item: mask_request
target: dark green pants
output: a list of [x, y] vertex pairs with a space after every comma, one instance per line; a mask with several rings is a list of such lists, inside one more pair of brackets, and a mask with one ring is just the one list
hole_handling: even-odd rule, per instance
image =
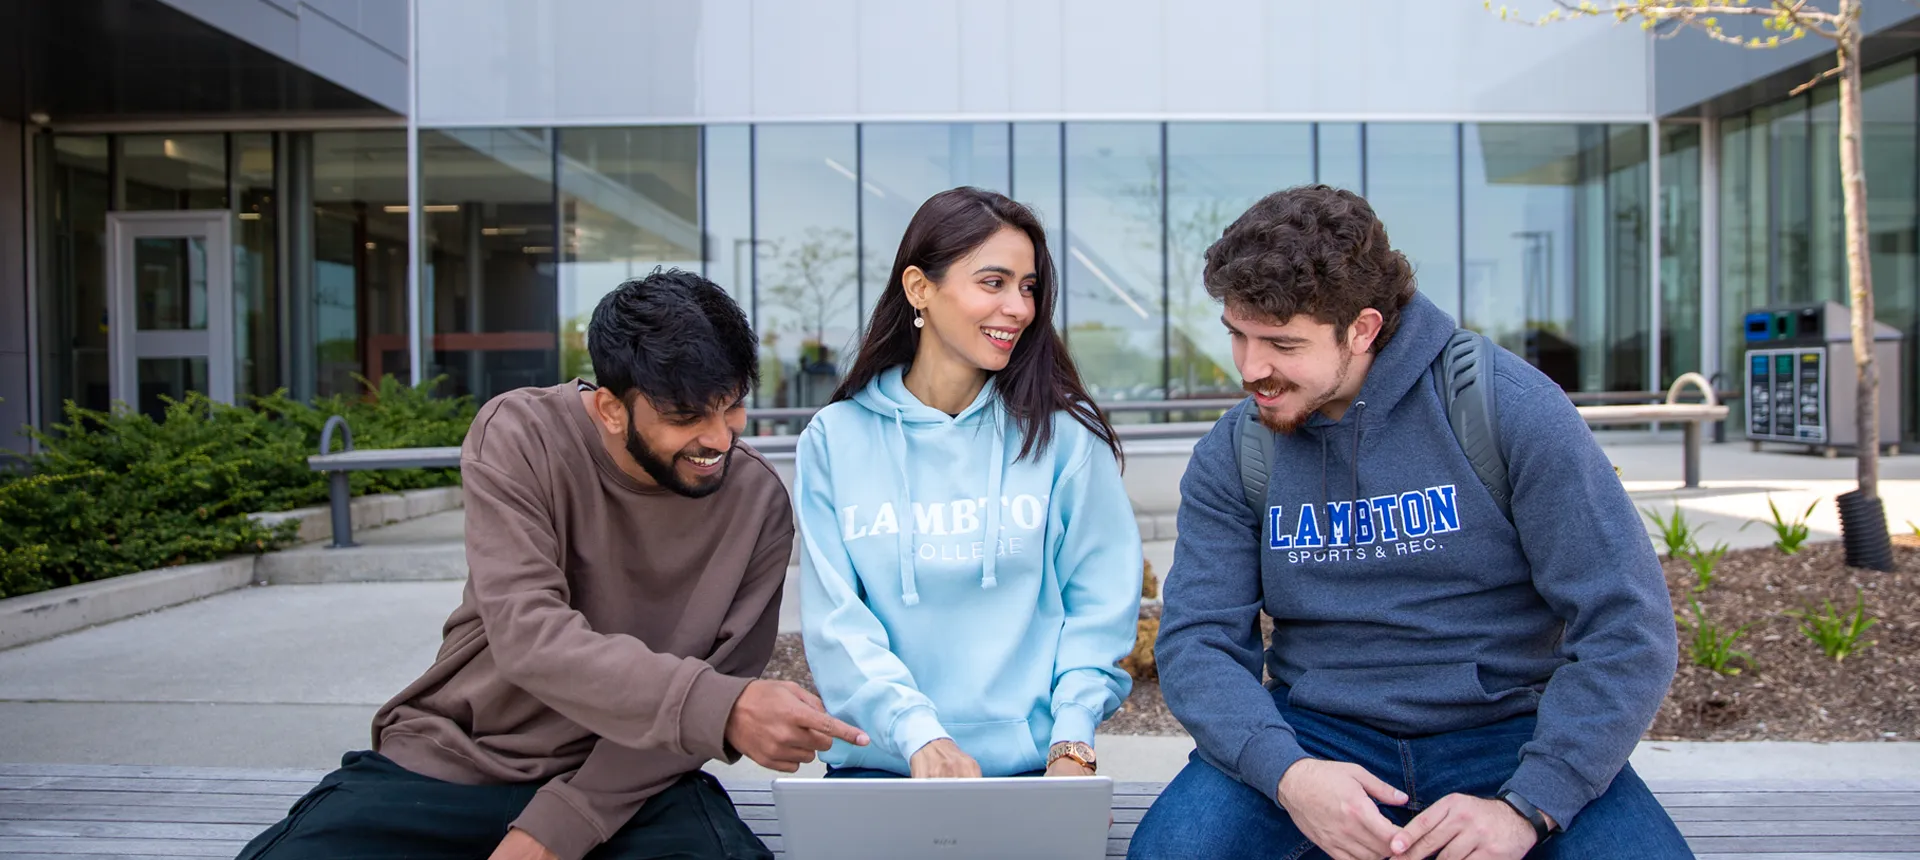
[[[375, 752], [346, 753], [340, 766], [293, 806], [287, 817], [255, 838], [239, 855], [239, 860], [307, 860], [311, 858], [467, 858], [484, 860], [507, 834], [510, 824], [533, 798], [539, 784], [461, 785], [414, 774]], [[739, 817], [723, 787], [712, 776], [696, 770], [646, 802], [632, 820], [610, 840], [586, 856], [590, 860], [770, 860], [772, 854]]]

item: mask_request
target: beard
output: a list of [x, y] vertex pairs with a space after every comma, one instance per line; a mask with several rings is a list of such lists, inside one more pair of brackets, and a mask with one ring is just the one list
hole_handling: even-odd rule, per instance
[[[710, 495], [720, 489], [727, 475], [731, 460], [731, 448], [725, 452], [713, 451], [696, 445], [664, 457], [656, 454], [637, 433], [630, 419], [624, 444], [626, 450], [650, 477], [664, 488], [684, 497], [696, 499]], [[707, 458], [722, 456], [721, 469], [716, 475], [691, 483], [681, 478], [674, 463], [683, 456]]]
[[[1322, 390], [1309, 397], [1306, 405], [1290, 412], [1270, 411], [1256, 403], [1256, 418], [1261, 425], [1278, 434], [1291, 435], [1296, 432], [1317, 412], [1334, 399], [1347, 382], [1351, 369], [1352, 353], [1343, 350], [1335, 378]], [[1275, 391], [1282, 396], [1301, 390], [1299, 385], [1289, 382], [1283, 382], [1276, 377], [1271, 376], [1258, 381], [1243, 383], [1244, 390], [1251, 394], [1267, 391]]]

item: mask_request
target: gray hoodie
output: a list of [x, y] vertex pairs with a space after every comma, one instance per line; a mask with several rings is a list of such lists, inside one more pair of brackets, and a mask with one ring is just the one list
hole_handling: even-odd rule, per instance
[[1422, 735], [1477, 727], [1535, 712], [1538, 726], [1506, 785], [1565, 825], [1608, 787], [1649, 725], [1667, 690], [1676, 665], [1676, 628], [1661, 568], [1635, 509], [1591, 433], [1559, 387], [1515, 355], [1498, 350], [1495, 363], [1496, 402], [1513, 491], [1511, 524], [1476, 477], [1447, 423], [1428, 368], [1454, 329], [1453, 319], [1418, 295], [1402, 314], [1399, 330], [1377, 354], [1357, 399], [1338, 423], [1316, 414], [1296, 434], [1277, 438], [1266, 509], [1256, 516], [1244, 499], [1234, 452], [1234, 426], [1251, 401], [1231, 410], [1197, 446], [1184, 476], [1175, 559], [1168, 578], [1157, 656], [1166, 700], [1210, 763], [1272, 798], [1287, 767], [1306, 756], [1263, 684], [1256, 612], [1263, 609], [1276, 623], [1264, 664], [1292, 706], [1364, 723], [1391, 734]]

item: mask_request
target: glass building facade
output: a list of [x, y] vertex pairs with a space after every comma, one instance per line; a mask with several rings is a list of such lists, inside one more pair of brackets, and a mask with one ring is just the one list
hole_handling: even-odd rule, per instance
[[[763, 380], [755, 406], [804, 407], [825, 404], [884, 285], [907, 222], [927, 196], [961, 184], [994, 189], [1034, 206], [1048, 228], [1063, 292], [1056, 321], [1100, 401], [1197, 398], [1236, 393], [1240, 386], [1201, 275], [1204, 251], [1252, 202], [1275, 190], [1318, 181], [1354, 189], [1371, 199], [1432, 300], [1540, 365], [1570, 391], [1639, 390], [1651, 386], [1647, 126], [1416, 123], [1074, 122], [811, 124], [422, 130], [419, 145], [421, 294], [418, 298], [425, 377], [447, 377], [447, 391], [486, 398], [512, 388], [590, 374], [583, 331], [597, 300], [621, 281], [668, 265], [702, 272], [737, 295], [761, 338]], [[287, 388], [301, 397], [354, 391], [357, 377], [409, 376], [407, 149], [399, 129], [270, 134], [47, 136], [42, 144], [47, 253], [42, 288], [52, 302], [48, 397], [105, 407], [106, 373], [99, 333], [105, 275], [94, 267], [108, 211], [233, 209], [241, 220], [235, 256], [242, 394]]]

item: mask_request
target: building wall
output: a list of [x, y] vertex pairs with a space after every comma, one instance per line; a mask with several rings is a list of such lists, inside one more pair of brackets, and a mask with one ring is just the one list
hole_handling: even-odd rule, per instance
[[[1834, 53], [1834, 42], [1814, 35], [1770, 49], [1752, 50], [1719, 43], [1699, 32], [1689, 30], [1655, 42], [1655, 108], [1662, 117], [1682, 111], [1727, 93], [1754, 84], [1805, 62]], [[1862, 5], [1865, 32], [1870, 35], [1886, 30], [1913, 18], [1920, 10], [1911, 3], [1876, 0]], [[1750, 21], [1728, 21], [1728, 31], [1740, 35], [1774, 36], [1760, 27], [1756, 17]]]
[[393, 111], [405, 114], [408, 102], [408, 0], [160, 0], [166, 4], [330, 80]]
[[1577, 25], [1532, 29], [1499, 21], [1477, 4], [1406, 0], [1343, 0], [1339, 3], [1291, 4], [1244, 0], [804, 0], [418, 0], [419, 122], [426, 127], [847, 119], [1167, 117], [1541, 118], [1601, 121], [1651, 117], [1649, 42], [1637, 29]]
[[23, 129], [16, 123], [0, 119], [0, 457], [5, 451], [26, 451], [27, 439], [17, 432], [30, 421], [31, 385], [28, 340], [28, 300], [25, 228], [25, 176], [23, 152]]

